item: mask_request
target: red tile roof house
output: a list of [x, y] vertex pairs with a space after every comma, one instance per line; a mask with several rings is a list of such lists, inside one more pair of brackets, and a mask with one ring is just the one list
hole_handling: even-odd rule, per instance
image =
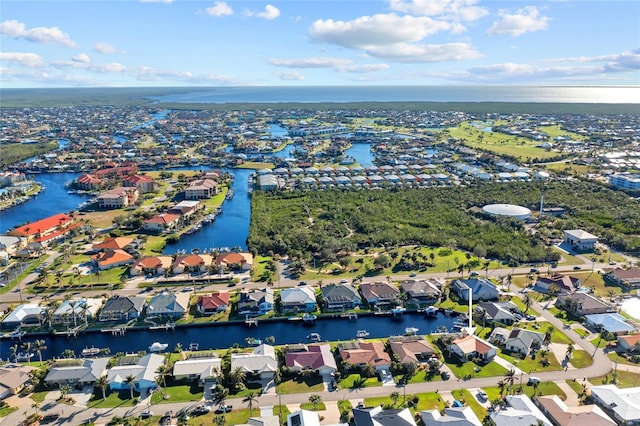
[[390, 346], [393, 353], [397, 355], [402, 365], [409, 364], [415, 364], [417, 365], [428, 362], [433, 356], [435, 352], [429, 343], [424, 338], [416, 338], [416, 336], [408, 336], [404, 337], [390, 339]]
[[172, 256], [151, 256], [137, 259], [129, 270], [129, 274], [132, 276], [143, 274], [151, 274], [155, 276], [164, 275], [170, 268], [173, 261]]
[[626, 352], [627, 353], [632, 353], [636, 354], [640, 353], [640, 333], [636, 334], [624, 335], [617, 336], [617, 344], [616, 351], [620, 353]]
[[304, 370], [317, 372], [321, 375], [326, 375], [337, 371], [337, 366], [329, 344], [322, 344], [320, 345], [312, 345], [300, 348], [296, 345], [288, 348], [285, 354], [285, 364], [292, 372], [299, 372]]
[[134, 257], [123, 250], [116, 249], [118, 250], [109, 250], [92, 256], [92, 258], [96, 263], [100, 270], [105, 270], [113, 268], [130, 264], [133, 264], [134, 260]]
[[126, 237], [110, 237], [101, 242], [92, 245], [92, 250], [97, 251], [115, 250], [118, 249], [123, 250], [134, 242], [136, 238]]
[[202, 255], [190, 254], [191, 255], [178, 256], [173, 264], [173, 273], [177, 274], [193, 272], [207, 272], [213, 260], [212, 256], [203, 254]]
[[580, 286], [580, 280], [577, 278], [561, 274], [555, 274], [549, 277], [538, 277], [537, 281], [536, 281], [533, 289], [541, 293], [548, 294], [552, 286], [556, 285], [557, 294], [564, 293], [572, 293]]
[[92, 174], [83, 174], [76, 179], [75, 186], [82, 190], [93, 190], [104, 186], [105, 183], [104, 180]]
[[97, 198], [99, 207], [106, 209], [113, 209], [126, 207], [135, 203], [139, 196], [138, 188], [126, 187], [117, 187], [100, 194]]
[[339, 352], [343, 362], [356, 366], [364, 366], [368, 364], [373, 365], [377, 370], [391, 366], [391, 357], [385, 352], [383, 343], [379, 341], [374, 342], [350, 342], [345, 345], [339, 345]]
[[240, 270], [247, 271], [252, 269], [253, 261], [253, 256], [249, 253], [230, 253], [226, 254], [219, 254], [215, 260], [215, 265], [221, 265], [230, 270]]
[[136, 187], [140, 193], [147, 193], [155, 191], [157, 185], [151, 177], [143, 175], [136, 175], [125, 176], [122, 181], [123, 186], [128, 187]]
[[48, 237], [54, 238], [59, 236], [63, 236], [71, 230], [74, 223], [74, 218], [66, 214], [60, 213], [35, 222], [18, 227], [6, 233], [11, 236], [24, 237], [28, 242], [35, 241], [45, 241], [49, 239]]
[[448, 347], [449, 352], [457, 356], [461, 361], [465, 362], [477, 358], [486, 363], [491, 362], [497, 354], [497, 348], [493, 345], [473, 335], [467, 335], [465, 336], [454, 340]]
[[360, 285], [360, 290], [365, 300], [371, 305], [379, 306], [382, 305], [395, 305], [401, 302], [399, 289], [386, 282], [376, 282], [374, 283], [364, 283]]
[[172, 229], [176, 228], [178, 226], [181, 216], [176, 214], [163, 213], [154, 216], [144, 221], [143, 228], [145, 230], [153, 232], [161, 232]]
[[223, 312], [227, 310], [229, 306], [229, 292], [221, 292], [219, 293], [212, 293], [211, 296], [199, 296], [197, 302], [197, 310], [203, 315], [211, 315], [216, 313]]

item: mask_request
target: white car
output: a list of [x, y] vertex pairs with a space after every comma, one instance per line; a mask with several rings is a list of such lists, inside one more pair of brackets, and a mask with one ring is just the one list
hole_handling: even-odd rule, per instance
[[477, 394], [478, 398], [485, 401], [488, 399], [488, 396], [484, 390], [480, 389]]

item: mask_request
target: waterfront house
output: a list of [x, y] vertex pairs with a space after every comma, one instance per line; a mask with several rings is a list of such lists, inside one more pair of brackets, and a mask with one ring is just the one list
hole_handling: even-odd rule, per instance
[[544, 342], [544, 334], [534, 331], [517, 328], [510, 330], [500, 327], [496, 327], [488, 338], [490, 342], [502, 347], [505, 350], [511, 352], [516, 352], [527, 356], [533, 350], [540, 348]]
[[253, 266], [253, 254], [246, 252], [235, 252], [233, 253], [226, 253], [220, 254], [216, 257], [215, 262], [216, 265], [224, 267], [226, 270], [235, 271], [250, 271]]
[[151, 390], [157, 387], [156, 379], [157, 375], [156, 370], [165, 363], [165, 356], [157, 354], [148, 354], [141, 357], [134, 356], [132, 358], [128, 356], [123, 360], [124, 364], [117, 365], [108, 370], [107, 377], [109, 384], [110, 390], [130, 390], [130, 385], [125, 381], [129, 375], [135, 377], [132, 385], [135, 391], [141, 392], [145, 390]]
[[71, 230], [74, 223], [74, 218], [66, 214], [57, 214], [41, 220], [17, 227], [7, 233], [7, 235], [25, 238], [27, 242], [36, 241], [44, 241], [49, 239], [48, 237], [54, 238], [57, 237], [63, 237]]
[[142, 228], [146, 231], [155, 232], [162, 232], [176, 228], [179, 224], [181, 215], [176, 214], [166, 213], [162, 213], [154, 216], [144, 221]]
[[85, 359], [65, 359], [54, 362], [44, 380], [48, 386], [60, 386], [65, 385], [81, 387], [85, 385], [94, 384], [99, 378], [105, 374], [109, 361], [108, 357]]
[[631, 353], [636, 354], [640, 353], [640, 333], [635, 333], [637, 334], [621, 335], [617, 337], [617, 342], [616, 351], [620, 353]]
[[255, 374], [259, 375], [261, 379], [272, 379], [274, 376], [278, 368], [278, 363], [274, 347], [270, 345], [262, 344], [253, 349], [253, 353], [237, 353], [231, 354], [231, 358], [230, 363], [232, 372], [239, 368], [246, 373]]
[[253, 289], [248, 291], [244, 290], [239, 293], [239, 300], [237, 304], [237, 310], [239, 315], [251, 315], [256, 316], [263, 315], [273, 310], [274, 306], [274, 291], [270, 288], [265, 289]]
[[183, 200], [172, 207], [168, 209], [168, 213], [175, 214], [179, 215], [183, 217], [188, 217], [194, 214], [198, 211], [204, 208], [204, 204], [197, 200]]
[[600, 299], [586, 293], [578, 292], [579, 293], [567, 294], [560, 294], [557, 298], [555, 305], [559, 308], [564, 310], [577, 317], [585, 315], [606, 313], [615, 311], [615, 309]]
[[488, 342], [474, 335], [466, 335], [463, 337], [455, 339], [448, 345], [447, 350], [452, 354], [458, 357], [463, 362], [471, 360], [478, 359], [485, 363], [491, 362], [494, 358], [497, 352], [497, 348]]
[[485, 278], [472, 278], [470, 279], [462, 280], [458, 279], [454, 280], [451, 285], [451, 291], [459, 297], [461, 301], [467, 303], [469, 299], [469, 288], [472, 292], [472, 298], [474, 302], [480, 301], [495, 300], [499, 299], [499, 291], [496, 285], [487, 279]]
[[618, 335], [632, 333], [637, 331], [635, 327], [624, 317], [616, 312], [610, 313], [585, 315], [586, 322], [585, 325], [593, 330], [609, 332]]
[[215, 292], [208, 296], [204, 295], [198, 297], [197, 302], [197, 310], [203, 315], [212, 315], [218, 313], [223, 312], [227, 310], [229, 306], [229, 292]]
[[580, 280], [577, 278], [562, 274], [554, 274], [548, 277], [540, 276], [539, 275], [534, 285], [533, 290], [544, 294], [550, 294], [551, 292], [555, 292], [555, 294], [572, 293], [580, 286]]
[[353, 421], [354, 426], [416, 426], [416, 422], [409, 408], [399, 409], [385, 409], [381, 406], [377, 406], [375, 407], [358, 407], [352, 409]]
[[337, 367], [334, 357], [328, 344], [322, 344], [318, 345], [292, 345], [287, 347], [285, 351], [285, 364], [292, 372], [309, 371], [314, 371], [321, 375], [327, 375], [336, 371]]
[[200, 386], [204, 386], [205, 382], [215, 380], [221, 371], [221, 358], [209, 356], [205, 358], [191, 358], [189, 359], [176, 361], [173, 366], [173, 370], [172, 374], [175, 380], [185, 380], [197, 381]]
[[92, 259], [100, 270], [106, 270], [122, 266], [129, 265], [134, 263], [135, 258], [124, 250], [117, 249], [115, 250], [108, 250], [97, 254], [92, 256]]
[[46, 308], [35, 303], [19, 304], [14, 310], [1, 321], [2, 328], [7, 329], [19, 327], [31, 327], [43, 325], [46, 317]]
[[134, 204], [138, 199], [139, 193], [137, 188], [127, 187], [116, 187], [100, 194], [97, 198], [98, 204], [99, 207], [105, 209], [117, 209], [126, 207]]
[[419, 413], [424, 426], [482, 426], [482, 422], [478, 418], [470, 406], [464, 406], [460, 407], [445, 407], [443, 415], [438, 409], [428, 410], [424, 410]]
[[418, 365], [429, 361], [433, 357], [435, 352], [429, 343], [423, 338], [419, 336], [396, 336], [389, 339], [390, 348], [393, 353], [398, 356], [401, 364], [414, 364]]
[[552, 422], [540, 411], [527, 395], [511, 395], [505, 397], [506, 405], [499, 410], [495, 410], [489, 413], [490, 418], [492, 419], [496, 426], [528, 426], [532, 425], [547, 426], [553, 426]]
[[501, 304], [492, 302], [480, 302], [475, 309], [475, 317], [483, 326], [487, 323], [495, 322], [507, 325], [512, 325], [515, 321], [515, 317], [512, 312]]
[[0, 235], [0, 252], [6, 253], [7, 257], [15, 255], [17, 252], [25, 247], [26, 239], [19, 237], [12, 236], [6, 235]]
[[190, 273], [199, 273], [208, 272], [209, 268], [212, 263], [212, 256], [204, 254], [191, 254], [187, 255], [177, 256], [173, 264], [173, 274]]
[[353, 341], [338, 344], [339, 353], [342, 361], [351, 365], [360, 367], [368, 365], [372, 365], [378, 370], [391, 367], [391, 359], [389, 355], [385, 350], [384, 343], [380, 341], [367, 342]]
[[10, 396], [19, 394], [21, 390], [31, 383], [32, 377], [30, 373], [33, 368], [25, 366], [19, 364], [7, 363], [0, 367], [0, 401]]
[[640, 288], [640, 268], [632, 268], [626, 269], [616, 268], [605, 275], [605, 280], [613, 285], [618, 285], [628, 289], [635, 289]]
[[369, 305], [378, 307], [382, 306], [397, 305], [401, 303], [400, 294], [399, 290], [391, 284], [386, 282], [375, 282], [373, 283], [362, 283], [360, 286], [360, 292]]
[[218, 183], [211, 179], [198, 179], [191, 182], [185, 190], [185, 199], [189, 200], [193, 200], [206, 199], [210, 198], [218, 193]]
[[574, 250], [583, 252], [588, 251], [593, 251], [597, 242], [598, 237], [583, 230], [578, 229], [574, 230], [564, 230], [564, 243], [570, 246]]
[[52, 314], [50, 319], [52, 324], [63, 324], [76, 326], [78, 322], [82, 323], [86, 323], [89, 319], [96, 318], [98, 312], [102, 305], [102, 299], [96, 298], [81, 298], [83, 299], [68, 300], [64, 300], [56, 310]]
[[160, 293], [152, 297], [148, 303], [146, 309], [146, 318], [150, 320], [176, 320], [182, 318], [188, 310], [190, 293], [176, 293], [165, 290]]
[[154, 180], [150, 177], [145, 175], [139, 175], [135, 174], [124, 177], [122, 181], [123, 186], [128, 187], [136, 187], [140, 194], [155, 192], [157, 185]]
[[173, 261], [172, 256], [150, 256], [148, 257], [140, 258], [136, 260], [129, 270], [130, 276], [136, 276], [142, 274], [156, 276], [162, 276], [169, 270]]
[[99, 243], [92, 244], [92, 251], [99, 252], [97, 251], [120, 250], [124, 250], [129, 247], [135, 242], [135, 238], [129, 237], [109, 237]]
[[105, 181], [98, 177], [93, 174], [87, 173], [81, 175], [77, 178], [75, 182], [75, 186], [77, 189], [89, 191], [95, 190], [101, 188], [105, 185]]
[[403, 281], [400, 285], [400, 289], [407, 297], [408, 302], [421, 306], [422, 305], [430, 305], [436, 303], [440, 297], [442, 282], [434, 279], [428, 279], [424, 280], [409, 280]]
[[549, 418], [554, 425], [569, 425], [608, 426], [615, 426], [616, 422], [611, 419], [603, 410], [596, 405], [592, 404], [568, 406], [558, 395], [549, 395], [545, 396], [538, 396], [534, 401], [543, 414]]
[[316, 298], [314, 290], [308, 287], [298, 287], [296, 288], [291, 288], [283, 289], [280, 293], [281, 308], [283, 312], [312, 312], [316, 310]]
[[356, 308], [361, 305], [362, 300], [357, 290], [351, 284], [329, 284], [320, 288], [325, 310], [330, 311], [342, 311]]
[[619, 425], [640, 425], [640, 387], [626, 388], [622, 389], [613, 384], [592, 386], [590, 388], [592, 400]]
[[102, 179], [111, 179], [120, 178], [136, 174], [138, 170], [136, 165], [131, 163], [125, 164], [121, 166], [116, 166], [113, 162], [106, 167], [95, 171], [94, 175]]
[[129, 296], [114, 296], [106, 301], [100, 312], [98, 319], [102, 322], [111, 321], [126, 322], [132, 319], [138, 318], [142, 313], [147, 300], [143, 297]]

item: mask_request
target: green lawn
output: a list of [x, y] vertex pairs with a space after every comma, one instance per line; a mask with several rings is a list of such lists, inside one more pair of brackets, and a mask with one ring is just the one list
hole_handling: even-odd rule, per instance
[[456, 363], [455, 361], [447, 360], [447, 364], [457, 378], [462, 378], [466, 376], [471, 376], [472, 378], [479, 377], [485, 377], [502, 376], [509, 370], [495, 362], [492, 362], [485, 365], [478, 365], [470, 361], [460, 364]]
[[637, 366], [640, 365], [640, 363], [635, 363], [628, 359], [622, 356], [615, 352], [611, 352], [606, 355], [614, 362], [617, 362], [622, 364], [633, 365]]
[[305, 377], [301, 376], [297, 376], [291, 379], [281, 382], [277, 387], [277, 392], [284, 394], [301, 393], [316, 392], [320, 392], [324, 390], [324, 385], [321, 376], [310, 375]]
[[350, 374], [340, 380], [339, 385], [340, 389], [356, 389], [360, 388], [377, 386], [381, 386], [382, 384], [377, 377], [368, 378], [364, 378], [359, 375], [361, 374]]
[[[415, 397], [419, 398], [416, 406], [411, 408], [413, 412], [424, 410], [430, 410], [436, 408], [440, 410], [444, 409], [444, 402], [439, 394], [435, 392], [427, 392], [429, 393], [411, 394], [406, 394], [406, 401], [410, 401]], [[400, 408], [404, 406], [403, 402], [404, 396], [402, 392], [399, 392], [400, 396], [397, 404], [394, 405], [393, 401], [390, 396], [373, 397], [364, 399], [364, 405], [367, 407], [374, 407], [379, 405], [386, 406], [393, 406], [396, 408]]]
[[8, 405], [1, 408], [0, 409], [0, 418], [6, 417], [13, 412], [17, 411], [19, 407], [15, 407], [9, 406]]
[[583, 350], [576, 349], [572, 353], [571, 357], [570, 362], [575, 368], [583, 368], [589, 366], [593, 363], [593, 360], [589, 353]]
[[326, 406], [325, 406], [324, 402], [319, 402], [316, 406], [315, 408], [311, 402], [308, 402], [300, 404], [300, 408], [305, 410], [314, 411], [322, 411], [326, 410]]
[[618, 371], [614, 376], [614, 372], [610, 372], [609, 374], [588, 379], [591, 383], [595, 385], [610, 384], [616, 384], [620, 388], [625, 388], [636, 387], [640, 386], [640, 375], [634, 372], [622, 371]]
[[473, 411], [479, 419], [483, 419], [487, 415], [487, 410], [480, 404], [475, 396], [471, 394], [468, 390], [464, 389], [465, 390], [453, 390], [452, 395], [455, 399], [464, 403], [464, 405], [470, 406]]
[[126, 407], [131, 407], [135, 406], [138, 399], [134, 391], [134, 399], [130, 398], [130, 390], [124, 390], [119, 392], [107, 390], [107, 398], [103, 400], [101, 390], [96, 390], [87, 405], [90, 408], [103, 408]]
[[[554, 382], [541, 382], [538, 387], [535, 395], [558, 395], [561, 399], [566, 400], [567, 396]], [[483, 387], [483, 389], [487, 394], [490, 401], [498, 399], [500, 395], [500, 391], [498, 386], [493, 387]], [[522, 386], [522, 392], [531, 398], [533, 396], [534, 388], [533, 386], [528, 386], [525, 382]], [[516, 380], [512, 389], [512, 393], [516, 391], [520, 387], [519, 380]], [[503, 379], [497, 377], [496, 383]], [[506, 389], [504, 394], [506, 394]]]
[[527, 373], [549, 371], [558, 371], [562, 370], [562, 367], [556, 358], [550, 353], [546, 358], [550, 364], [546, 368], [541, 364], [542, 358], [538, 353], [535, 359], [531, 359], [528, 355], [525, 359], [514, 357], [500, 350], [498, 354], [501, 358], [505, 359], [515, 365], [521, 370]]
[[583, 383], [575, 380], [566, 380], [566, 382], [573, 390], [577, 395], [581, 395], [584, 391]]
[[156, 390], [152, 396], [151, 403], [156, 404], [182, 402], [198, 401], [202, 399], [203, 395], [203, 389], [198, 385], [193, 382], [186, 380], [175, 381], [170, 378], [167, 378], [167, 386]]

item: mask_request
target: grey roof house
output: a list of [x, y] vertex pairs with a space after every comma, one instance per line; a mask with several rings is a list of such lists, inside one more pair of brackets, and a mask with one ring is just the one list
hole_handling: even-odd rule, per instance
[[109, 360], [108, 356], [102, 358], [98, 358], [81, 360], [77, 359], [69, 360], [64, 360], [53, 364], [45, 378], [45, 382], [50, 386], [72, 385], [71, 386], [90, 384], [94, 383], [102, 376], [106, 373]]
[[357, 290], [351, 284], [330, 284], [325, 286], [321, 287], [321, 291], [324, 302], [324, 308], [329, 311], [334, 310], [340, 310], [353, 309], [361, 304], [362, 300]]
[[140, 316], [144, 308], [146, 301], [143, 297], [128, 296], [128, 297], [115, 296], [107, 300], [107, 301], [101, 310], [99, 316], [99, 321], [128, 321], [136, 318]]
[[146, 318], [151, 319], [178, 319], [184, 316], [188, 309], [189, 293], [173, 293], [168, 291], [164, 291], [153, 297], [149, 302], [146, 308]]

